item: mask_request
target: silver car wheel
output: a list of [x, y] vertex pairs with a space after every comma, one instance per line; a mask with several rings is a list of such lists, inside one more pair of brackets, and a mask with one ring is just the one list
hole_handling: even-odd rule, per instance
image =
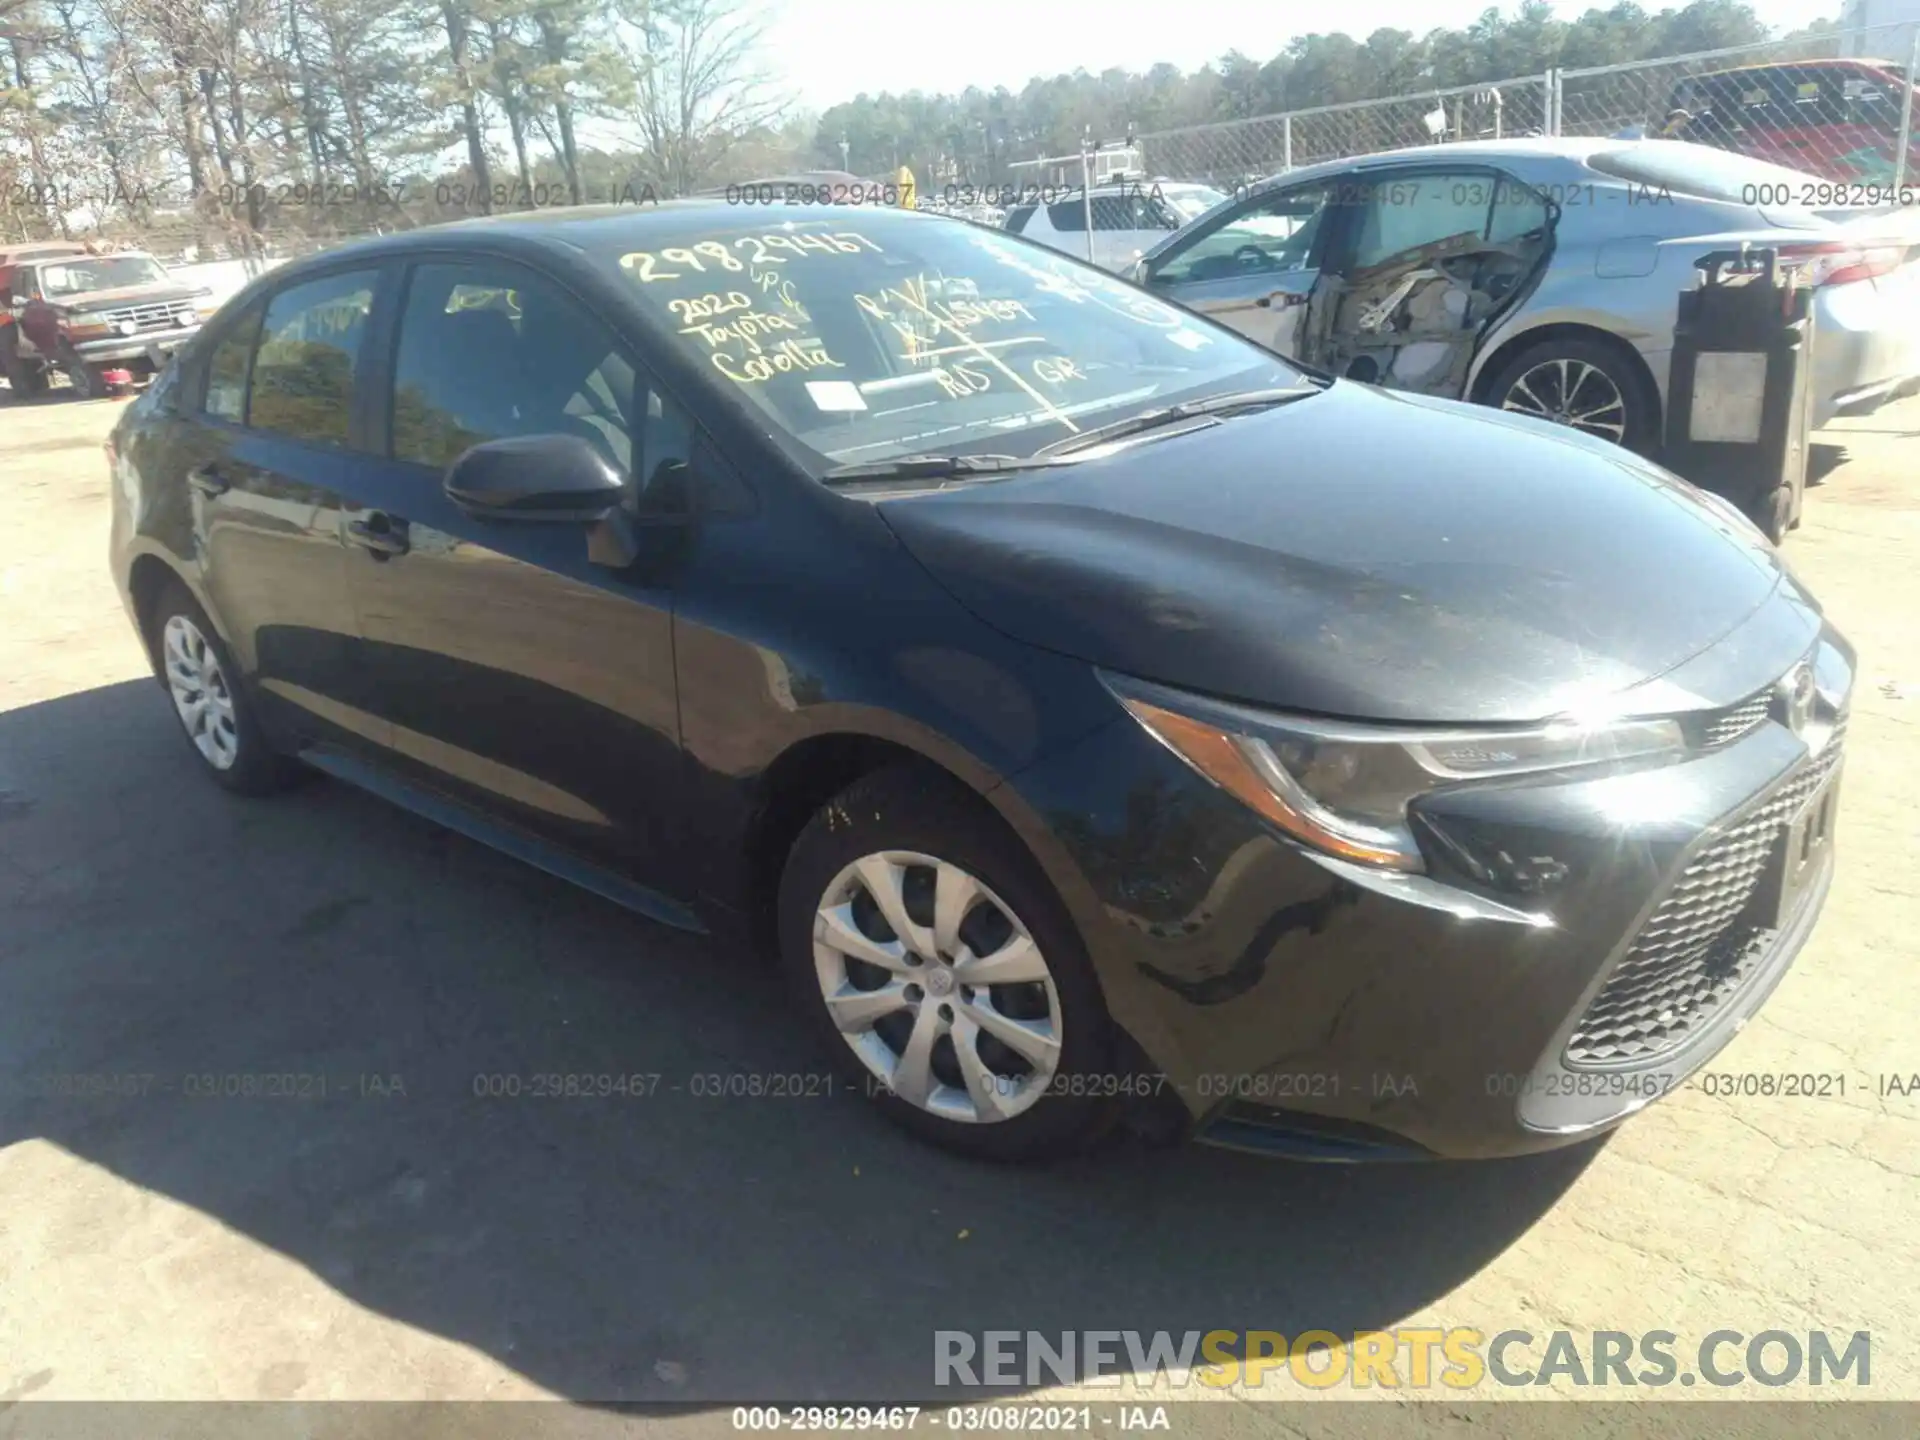
[[1025, 1112], [1046, 1094], [1059, 1065], [1062, 1038], [1060, 1002], [1052, 974], [1030, 932], [1008, 905], [974, 875], [949, 862], [913, 851], [871, 853], [846, 866], [825, 889], [817, 906], [813, 929], [814, 968], [829, 1016], [867, 1071], [896, 1096], [926, 1113], [965, 1124], [1004, 1121]]
[[164, 673], [177, 713], [191, 740], [206, 761], [217, 770], [229, 770], [238, 758], [239, 745], [233, 700], [216, 652], [197, 626], [184, 615], [175, 614], [168, 619], [163, 630]]
[[1623, 443], [1627, 430], [1627, 402], [1618, 384], [1603, 369], [1578, 359], [1562, 358], [1540, 362], [1518, 377], [1503, 398], [1501, 408], [1570, 426], [1614, 443]]

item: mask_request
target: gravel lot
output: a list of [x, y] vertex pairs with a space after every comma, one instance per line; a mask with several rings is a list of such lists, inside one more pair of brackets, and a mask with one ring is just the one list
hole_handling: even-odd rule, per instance
[[[107, 478], [99, 446], [119, 407], [55, 398], [0, 408], [0, 1187], [0, 1431], [14, 1399], [649, 1399], [684, 1403], [923, 1396], [937, 1329], [1353, 1329], [1412, 1325], [1677, 1332], [1683, 1352], [1712, 1330], [1872, 1331], [1871, 1398], [1920, 1398], [1920, 1096], [1882, 1093], [1920, 1068], [1920, 400], [1823, 434], [1832, 468], [1786, 552], [1863, 652], [1833, 893], [1822, 926], [1763, 1014], [1714, 1065], [1716, 1073], [1844, 1075], [1844, 1096], [1724, 1098], [1689, 1089], [1651, 1109], [1604, 1145], [1493, 1165], [1339, 1170], [1134, 1144], [1030, 1174], [966, 1165], [901, 1139], [854, 1101], [696, 1097], [694, 1076], [818, 1068], [768, 976], [358, 793], [320, 781], [271, 803], [233, 800], [198, 776], [121, 613], [105, 564]], [[548, 1071], [661, 1073], [652, 1099], [561, 1102], [476, 1099], [474, 1076]], [[327, 1076], [325, 1099], [192, 1098], [184, 1077], [243, 1072]], [[34, 1075], [151, 1074], [149, 1094], [64, 1099], [30, 1093]], [[1322, 1406], [1285, 1419], [1300, 1434], [1352, 1430]], [[1231, 1429], [1248, 1415], [1231, 1402], [1207, 1410]]]

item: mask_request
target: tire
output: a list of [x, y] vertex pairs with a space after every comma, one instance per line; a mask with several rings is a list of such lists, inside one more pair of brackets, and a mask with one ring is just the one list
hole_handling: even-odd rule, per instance
[[[778, 895], [779, 958], [795, 995], [848, 1084], [862, 1088], [889, 1119], [922, 1138], [956, 1153], [1002, 1161], [1029, 1161], [1075, 1153], [1103, 1134], [1120, 1112], [1107, 1079], [1113, 1032], [1084, 945], [1055, 892], [1016, 838], [974, 795], [930, 767], [902, 763], [866, 776], [821, 808], [789, 852]], [[942, 954], [934, 895], [944, 883], [960, 894], [970, 879], [975, 889], [947, 933], [952, 949]], [[909, 952], [873, 896], [892, 885], [917, 945]], [[966, 985], [963, 978], [982, 964], [969, 944], [1022, 983]], [[847, 1004], [845, 1032], [827, 998], [830, 987]], [[1006, 1044], [1000, 1035], [1017, 1035], [1024, 1055]], [[921, 1068], [907, 1058], [916, 1049], [929, 1057]], [[885, 966], [857, 956], [881, 956]]]
[[1781, 544], [1790, 530], [1798, 526], [1798, 517], [1795, 512], [1793, 487], [1782, 483], [1760, 501], [1753, 519], [1773, 545]]
[[[1503, 363], [1484, 388], [1484, 403], [1494, 408], [1562, 423], [1642, 455], [1654, 455], [1661, 446], [1660, 408], [1656, 394], [1638, 369], [1618, 348], [1601, 341], [1566, 335], [1545, 340], [1524, 349]], [[1565, 366], [1570, 397], [1560, 394], [1561, 366]], [[1562, 419], [1561, 413], [1591, 416], [1589, 424]], [[1609, 408], [1609, 396], [1616, 398], [1618, 408]]]
[[105, 398], [110, 392], [97, 369], [83, 361], [75, 359], [65, 363], [64, 367], [76, 397], [85, 400]]
[[11, 337], [0, 341], [0, 371], [4, 372], [14, 399], [19, 400], [33, 398], [45, 393], [48, 388], [48, 379], [45, 369], [39, 364], [22, 360], [17, 354]]
[[275, 751], [260, 727], [234, 661], [202, 608], [178, 581], [170, 581], [157, 594], [149, 620], [149, 636], [157, 672], [190, 750], [213, 781], [236, 794], [259, 796], [278, 792], [300, 778], [304, 770], [296, 761]]

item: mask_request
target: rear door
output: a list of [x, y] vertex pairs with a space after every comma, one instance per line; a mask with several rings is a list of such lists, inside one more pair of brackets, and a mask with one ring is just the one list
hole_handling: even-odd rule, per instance
[[640, 528], [641, 557], [617, 570], [589, 560], [584, 525], [476, 519], [458, 508], [442, 489], [446, 466], [474, 443], [511, 436], [563, 433], [584, 437], [630, 480], [626, 506], [637, 517], [648, 501], [644, 480], [689, 457], [692, 424], [589, 308], [551, 278], [505, 259], [446, 257], [413, 265], [382, 353], [392, 360], [377, 389], [373, 455], [357, 458], [347, 482], [350, 580], [380, 716], [391, 728], [391, 761], [419, 780], [669, 892], [680, 778], [669, 576], [678, 528]]
[[360, 749], [385, 743], [384, 727], [368, 709], [346, 567], [342, 491], [353, 433], [355, 379], [365, 363], [366, 325], [384, 278], [380, 268], [363, 264], [288, 284], [224, 321], [187, 391], [190, 421], [175, 461], [182, 472], [207, 598], [270, 723], [302, 741], [331, 741]]
[[1365, 347], [1354, 344], [1361, 330], [1388, 337], [1395, 331], [1399, 308], [1421, 284], [1434, 281], [1436, 265], [1452, 261], [1471, 267], [1476, 256], [1516, 255], [1512, 268], [1497, 275], [1485, 271], [1472, 283], [1497, 293], [1495, 304], [1449, 335], [1437, 323], [1435, 340], [1452, 339], [1455, 353], [1431, 372], [1457, 378], [1430, 390], [1428, 382], [1394, 371], [1383, 371], [1380, 384], [1459, 396], [1465, 385], [1470, 357], [1494, 336], [1499, 319], [1523, 305], [1552, 255], [1557, 209], [1544, 195], [1505, 171], [1482, 165], [1411, 164], [1367, 167], [1348, 188], [1342, 222], [1322, 254], [1321, 274], [1339, 278], [1313, 295], [1300, 325], [1298, 358], [1345, 374], [1347, 363]]
[[1335, 197], [1351, 186], [1337, 178], [1260, 192], [1182, 237], [1152, 261], [1144, 282], [1163, 297], [1201, 312], [1281, 355], [1295, 355], [1300, 318], [1318, 280], [1334, 223]]

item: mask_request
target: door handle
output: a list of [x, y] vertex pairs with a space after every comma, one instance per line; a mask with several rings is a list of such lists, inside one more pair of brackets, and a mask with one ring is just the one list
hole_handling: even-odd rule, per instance
[[231, 489], [230, 483], [222, 477], [215, 466], [207, 465], [188, 472], [187, 481], [190, 488], [204, 497], [211, 498], [222, 495]]
[[410, 547], [404, 521], [395, 521], [381, 512], [373, 512], [367, 518], [350, 521], [346, 528], [350, 539], [372, 553], [377, 560], [407, 554]]
[[1305, 297], [1291, 292], [1275, 292], [1261, 297], [1254, 303], [1261, 308], [1289, 308], [1304, 302]]

